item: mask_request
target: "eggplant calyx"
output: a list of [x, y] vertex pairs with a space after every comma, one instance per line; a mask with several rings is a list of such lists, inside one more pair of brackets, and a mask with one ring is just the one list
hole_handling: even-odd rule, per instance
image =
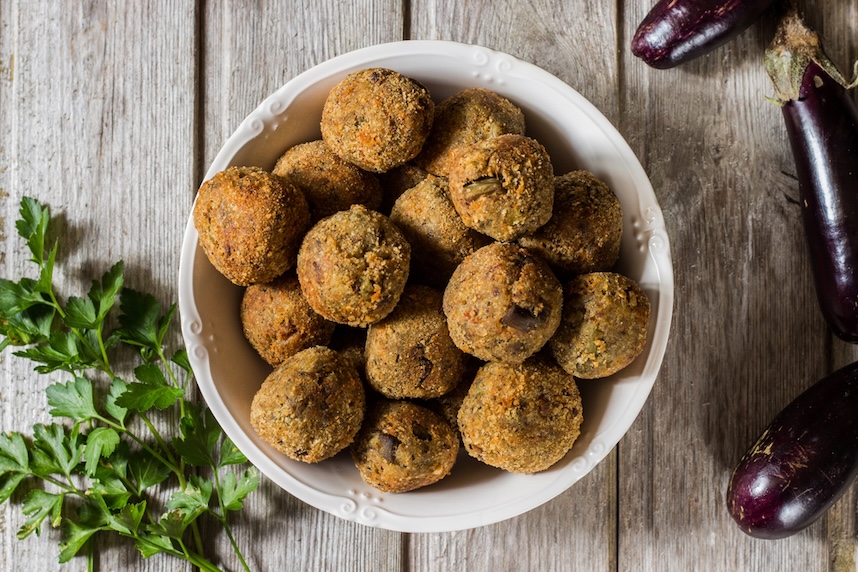
[[[776, 100], [782, 104], [800, 98], [800, 90], [805, 72], [811, 63], [815, 63], [833, 79], [847, 89], [858, 84], [858, 78], [848, 82], [825, 53], [818, 33], [812, 30], [804, 23], [796, 9], [792, 7], [784, 15], [779, 22], [774, 39], [765, 53], [764, 66], [774, 86]], [[858, 62], [856, 62], [856, 74], [858, 74]]]

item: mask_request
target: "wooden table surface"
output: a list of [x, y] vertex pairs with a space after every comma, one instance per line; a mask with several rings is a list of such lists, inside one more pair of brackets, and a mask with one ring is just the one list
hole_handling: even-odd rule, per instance
[[[67, 258], [59, 270], [69, 285], [85, 285], [120, 257], [126, 264], [128, 285], [155, 292], [165, 304], [176, 300], [180, 244], [196, 188], [222, 143], [263, 98], [297, 74], [333, 56], [373, 44], [404, 39], [443, 39], [485, 45], [541, 66], [581, 92], [620, 130], [648, 173], [666, 218], [675, 271], [674, 321], [663, 367], [647, 404], [615, 450], [585, 478], [557, 498], [524, 515], [484, 528], [444, 534], [401, 534], [349, 523], [306, 505], [264, 480], [234, 524], [239, 543], [254, 570], [479, 571], [855, 571], [856, 567], [856, 491], [850, 491], [825, 517], [799, 535], [780, 541], [758, 541], [742, 534], [725, 511], [725, 491], [731, 468], [772, 417], [799, 392], [835, 368], [858, 359], [858, 348], [832, 338], [818, 311], [801, 224], [794, 168], [779, 110], [764, 98], [772, 93], [760, 59], [775, 30], [772, 12], [727, 46], [674, 70], [653, 71], [629, 53], [630, 37], [654, 0], [434, 0], [275, 1], [171, 0], [1, 0], [0, 5], [0, 187], [3, 277], [20, 276], [28, 258], [12, 227], [22, 194], [47, 202], [62, 225]], [[19, 542], [14, 534], [24, 520], [18, 504], [0, 506], [0, 570], [85, 570], [83, 557], [58, 565], [56, 529]], [[25, 431], [48, 418], [42, 378], [6, 351], [0, 381], [0, 429]], [[801, 1], [808, 21], [824, 35], [829, 53], [845, 73], [858, 56], [858, 0]], [[176, 570], [177, 562], [161, 555], [144, 561], [127, 543], [99, 544], [99, 570]], [[207, 547], [224, 569], [238, 570], [224, 534], [207, 534]]]

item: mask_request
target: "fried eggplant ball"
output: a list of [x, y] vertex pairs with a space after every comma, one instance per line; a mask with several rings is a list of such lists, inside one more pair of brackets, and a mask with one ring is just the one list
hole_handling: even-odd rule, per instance
[[460, 149], [455, 155], [455, 164], [450, 171], [449, 185], [452, 202], [465, 225], [500, 241], [510, 241], [533, 232], [547, 222], [552, 214], [554, 194], [554, 175], [550, 158], [543, 146], [533, 139], [519, 135], [509, 134], [481, 141]]
[[329, 348], [318, 346], [301, 351], [287, 359], [268, 376], [252, 400], [250, 416], [251, 425], [262, 439], [292, 459], [309, 463], [315, 463], [331, 457], [351, 444], [363, 421], [365, 410], [365, 392], [359, 376], [348, 360]]
[[411, 275], [414, 281], [441, 288], [445, 286], [457, 266], [470, 254], [489, 243], [491, 239], [464, 225], [451, 202], [446, 179], [430, 175], [399, 197], [393, 207], [390, 218], [402, 232], [412, 247]]
[[485, 361], [501, 361], [519, 363], [535, 353], [552, 337], [560, 322], [562, 307], [562, 287], [545, 262], [516, 244], [495, 242], [469, 255], [455, 271], [444, 293], [443, 307], [451, 337], [460, 349]]
[[556, 360], [567, 372], [579, 378], [590, 379], [606, 377], [628, 366], [642, 351], [646, 342], [651, 306], [646, 294], [634, 280], [620, 274], [609, 272], [597, 272], [579, 276], [571, 280], [564, 288], [564, 307], [561, 322], [549, 345]]
[[458, 349], [450, 337], [442, 307], [442, 293], [428, 287], [417, 285], [407, 285], [398, 304], [391, 314], [368, 328], [366, 346], [366, 370], [368, 381], [373, 388], [389, 398], [425, 398], [438, 397], [452, 390], [459, 383], [464, 372], [468, 356]]
[[580, 427], [583, 420], [581, 398], [574, 378], [541, 353], [520, 364], [488, 363], [479, 370], [465, 397], [458, 414], [458, 423], [465, 448], [470, 455], [485, 463], [511, 472], [528, 474], [546, 470], [565, 456], [580, 434]]
[[277, 366], [289, 357], [302, 350], [319, 345], [326, 345], [330, 341], [335, 325], [314, 312], [302, 294], [297, 277], [292, 271], [266, 284], [255, 284], [247, 287], [243, 295], [240, 310], [240, 317], [245, 336], [254, 348], [266, 362], [273, 366]]
[[346, 210], [353, 204], [362, 204], [368, 208], [375, 210], [379, 208], [382, 198], [382, 188], [376, 176], [342, 159], [331, 151], [324, 141], [318, 140], [290, 147], [278, 160], [272, 172], [289, 180], [303, 192], [310, 207], [311, 219], [315, 222], [339, 211]]
[[321, 125], [322, 137], [335, 154], [363, 169], [381, 173], [403, 164], [417, 156], [422, 148], [431, 129], [434, 116], [434, 104], [427, 89], [416, 81], [390, 69], [370, 68], [351, 73], [331, 90], [324, 104]]
[[339, 212], [317, 223], [305, 236], [298, 254], [297, 274], [303, 293], [313, 310], [330, 321], [351, 326], [365, 327], [382, 319], [394, 309], [405, 286], [409, 272], [410, 246], [398, 228], [386, 216], [354, 204], [349, 210]]
[[447, 177], [455, 164], [454, 154], [458, 149], [483, 140], [506, 134], [525, 135], [525, 118], [523, 112], [509, 100], [492, 91], [482, 88], [469, 88], [444, 100], [436, 106], [433, 128], [420, 155], [416, 159], [418, 164], [432, 174]]
[[293, 266], [301, 239], [310, 222], [309, 208], [304, 196], [291, 182], [256, 167], [233, 167], [218, 173], [200, 187], [193, 211], [194, 224], [199, 236], [199, 243], [212, 265], [229, 280], [240, 286], [269, 282]]
[[608, 271], [614, 266], [619, 257], [623, 228], [623, 211], [618, 198], [604, 182], [588, 171], [577, 170], [555, 178], [554, 210], [551, 219], [534, 233], [519, 239], [518, 243], [544, 258], [560, 278], [566, 280], [575, 275], [598, 271]]
[[367, 413], [367, 419], [350, 448], [352, 457], [363, 480], [375, 488], [384, 492], [401, 493], [434, 484], [448, 475], [455, 463], [459, 446], [458, 437], [450, 426], [441, 416], [426, 408], [411, 402], [380, 400]]

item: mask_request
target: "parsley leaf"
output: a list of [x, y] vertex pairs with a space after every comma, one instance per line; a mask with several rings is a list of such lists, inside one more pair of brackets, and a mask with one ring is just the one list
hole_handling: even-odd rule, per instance
[[222, 431], [210, 410], [201, 413], [197, 407], [188, 407], [187, 414], [181, 419], [180, 424], [181, 437], [173, 437], [173, 446], [187, 464], [194, 466], [203, 466], [216, 467], [213, 456], [214, 450], [221, 435]]
[[125, 390], [115, 401], [118, 406], [135, 411], [144, 412], [154, 407], [162, 410], [175, 404], [185, 394], [182, 389], [169, 386], [164, 386], [142, 383], [131, 382], [127, 384]]
[[104, 408], [106, 412], [121, 424], [124, 424], [128, 414], [128, 410], [116, 403], [117, 399], [127, 390], [127, 383], [119, 378], [114, 378], [109, 389], [109, 394], [105, 397]]
[[60, 544], [59, 563], [65, 563], [71, 560], [94, 534], [99, 531], [105, 529], [104, 527], [78, 523], [67, 519], [63, 527], [64, 539]]
[[189, 522], [209, 510], [209, 503], [212, 495], [213, 487], [212, 483], [196, 475], [191, 475], [189, 484], [184, 491], [175, 491], [168, 501], [166, 506], [171, 511], [177, 511], [185, 516], [183, 518]]
[[75, 427], [68, 435], [63, 426], [56, 424], [47, 425], [37, 424], [33, 426], [34, 434], [34, 443], [33, 460], [39, 462], [32, 465], [38, 465], [38, 473], [34, 469], [34, 474], [44, 476], [54, 473], [58, 473], [70, 476], [82, 458], [83, 446], [78, 437], [77, 429]]
[[77, 377], [75, 379], [66, 383], [57, 383], [47, 387], [46, 391], [48, 404], [52, 407], [50, 414], [56, 417], [67, 417], [80, 422], [87, 421], [98, 416], [93, 399], [93, 385], [87, 378]]
[[60, 494], [53, 494], [37, 489], [33, 489], [27, 495], [23, 503], [22, 512], [29, 517], [18, 531], [17, 536], [20, 539], [26, 538], [34, 532], [39, 536], [42, 523], [49, 515], [51, 526], [58, 527], [62, 519], [61, 512], [64, 496]]
[[149, 455], [132, 455], [128, 461], [128, 471], [136, 486], [136, 496], [141, 497], [146, 489], [164, 482], [169, 477], [171, 473], [170, 469], [157, 459]]
[[239, 479], [233, 471], [225, 471], [225, 474], [221, 480], [220, 492], [222, 504], [225, 510], [237, 511], [243, 508], [243, 501], [249, 493], [253, 492], [257, 488], [259, 483], [257, 470], [251, 468], [245, 471]]
[[107, 457], [111, 455], [119, 444], [120, 440], [119, 434], [113, 429], [108, 427], [96, 427], [86, 436], [86, 443], [84, 451], [85, 471], [88, 476], [94, 476], [97, 467], [102, 457]]

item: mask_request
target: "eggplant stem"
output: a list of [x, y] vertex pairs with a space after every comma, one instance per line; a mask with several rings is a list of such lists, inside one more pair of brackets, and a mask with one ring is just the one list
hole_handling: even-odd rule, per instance
[[800, 89], [805, 71], [811, 62], [815, 63], [838, 83], [847, 89], [858, 86], [858, 61], [856, 61], [854, 71], [855, 79], [848, 82], [835, 65], [825, 53], [818, 33], [812, 30], [804, 23], [795, 5], [791, 4], [779, 22], [774, 39], [765, 54], [764, 66], [774, 86], [776, 98], [783, 103], [793, 100], [798, 100], [800, 96]]

